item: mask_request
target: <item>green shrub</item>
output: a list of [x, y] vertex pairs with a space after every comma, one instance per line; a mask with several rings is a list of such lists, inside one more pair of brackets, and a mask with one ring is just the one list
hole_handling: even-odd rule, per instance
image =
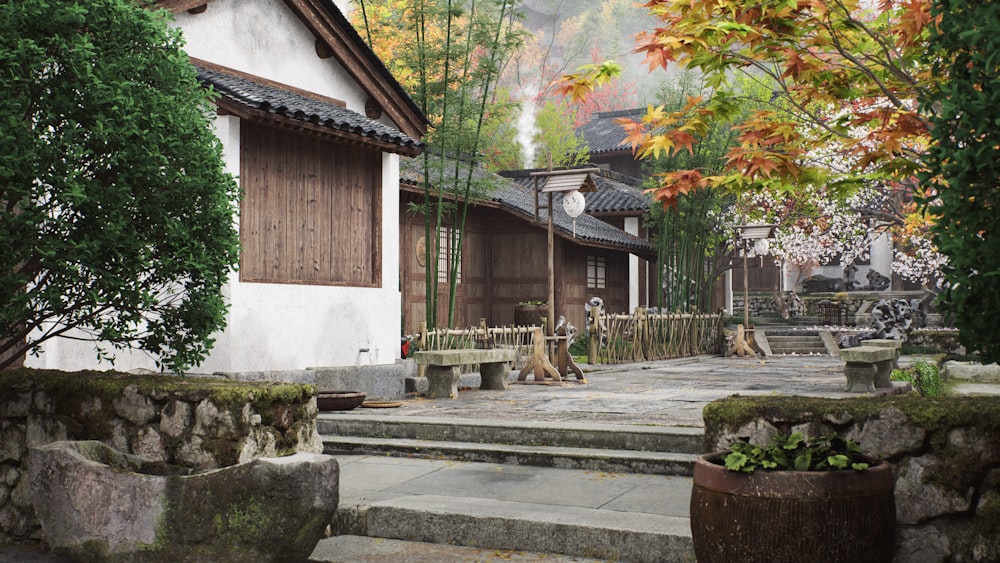
[[941, 397], [944, 393], [944, 383], [940, 375], [939, 369], [937, 365], [923, 360], [919, 360], [911, 366], [905, 369], [892, 370], [891, 380], [910, 382], [913, 386], [922, 396], [931, 397]]

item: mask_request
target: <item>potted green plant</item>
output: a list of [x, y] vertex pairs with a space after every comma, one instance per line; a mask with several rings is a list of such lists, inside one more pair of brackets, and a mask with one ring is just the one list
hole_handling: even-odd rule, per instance
[[894, 479], [889, 464], [864, 455], [856, 444], [833, 435], [808, 440], [801, 432], [788, 435], [776, 435], [769, 446], [751, 444], [744, 440], [736, 441], [729, 450], [703, 455], [696, 460], [690, 511], [692, 534], [696, 556], [700, 563], [725, 562], [798, 562], [814, 558], [832, 562], [883, 562], [892, 560], [895, 542]]
[[537, 326], [542, 323], [542, 319], [546, 319], [548, 315], [548, 305], [546, 301], [521, 301], [515, 305], [514, 314], [514, 319], [515, 325], [522, 326]]

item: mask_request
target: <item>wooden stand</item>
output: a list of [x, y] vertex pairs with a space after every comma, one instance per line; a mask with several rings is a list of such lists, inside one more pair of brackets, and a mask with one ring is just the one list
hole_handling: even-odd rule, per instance
[[[587, 383], [581, 368], [576, 364], [568, 351], [568, 339], [564, 328], [560, 329], [555, 337], [545, 337], [541, 328], [536, 328], [533, 334], [533, 353], [531, 358], [522, 369], [519, 374], [517, 383], [532, 384], [561, 385], [568, 377], [571, 371], [577, 383]], [[557, 358], [558, 368], [551, 363], [545, 349], [547, 341], [557, 341]], [[533, 380], [528, 380], [529, 373], [533, 375]]]
[[[545, 338], [541, 328], [536, 328], [533, 333], [533, 353], [531, 358], [525, 365], [519, 373], [517, 383], [532, 384], [561, 385], [562, 379], [558, 370], [550, 363], [548, 355], [545, 351]], [[531, 381], [526, 380], [529, 372], [534, 375], [534, 379]]]
[[737, 328], [736, 340], [730, 353], [730, 355], [735, 354], [741, 357], [748, 355], [752, 357], [756, 357], [756, 353], [753, 348], [751, 340], [752, 336], [748, 338], [743, 324], [739, 324]]

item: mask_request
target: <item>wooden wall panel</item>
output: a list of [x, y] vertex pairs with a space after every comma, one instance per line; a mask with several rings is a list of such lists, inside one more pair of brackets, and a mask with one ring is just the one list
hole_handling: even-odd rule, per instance
[[241, 209], [241, 279], [248, 281], [365, 286], [377, 286], [380, 282], [381, 250], [381, 154], [377, 151], [322, 140], [245, 122], [241, 127], [241, 183], [244, 193]]

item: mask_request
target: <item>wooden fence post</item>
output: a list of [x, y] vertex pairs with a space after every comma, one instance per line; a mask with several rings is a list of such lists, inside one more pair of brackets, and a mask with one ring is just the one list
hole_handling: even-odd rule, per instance
[[595, 364], [598, 362], [598, 349], [601, 336], [599, 333], [599, 316], [598, 307], [590, 307], [588, 322], [589, 327], [588, 350], [588, 363]]
[[635, 328], [633, 332], [633, 359], [640, 359], [645, 360], [649, 357], [647, 328], [648, 328], [645, 309], [637, 306], [634, 312]]

